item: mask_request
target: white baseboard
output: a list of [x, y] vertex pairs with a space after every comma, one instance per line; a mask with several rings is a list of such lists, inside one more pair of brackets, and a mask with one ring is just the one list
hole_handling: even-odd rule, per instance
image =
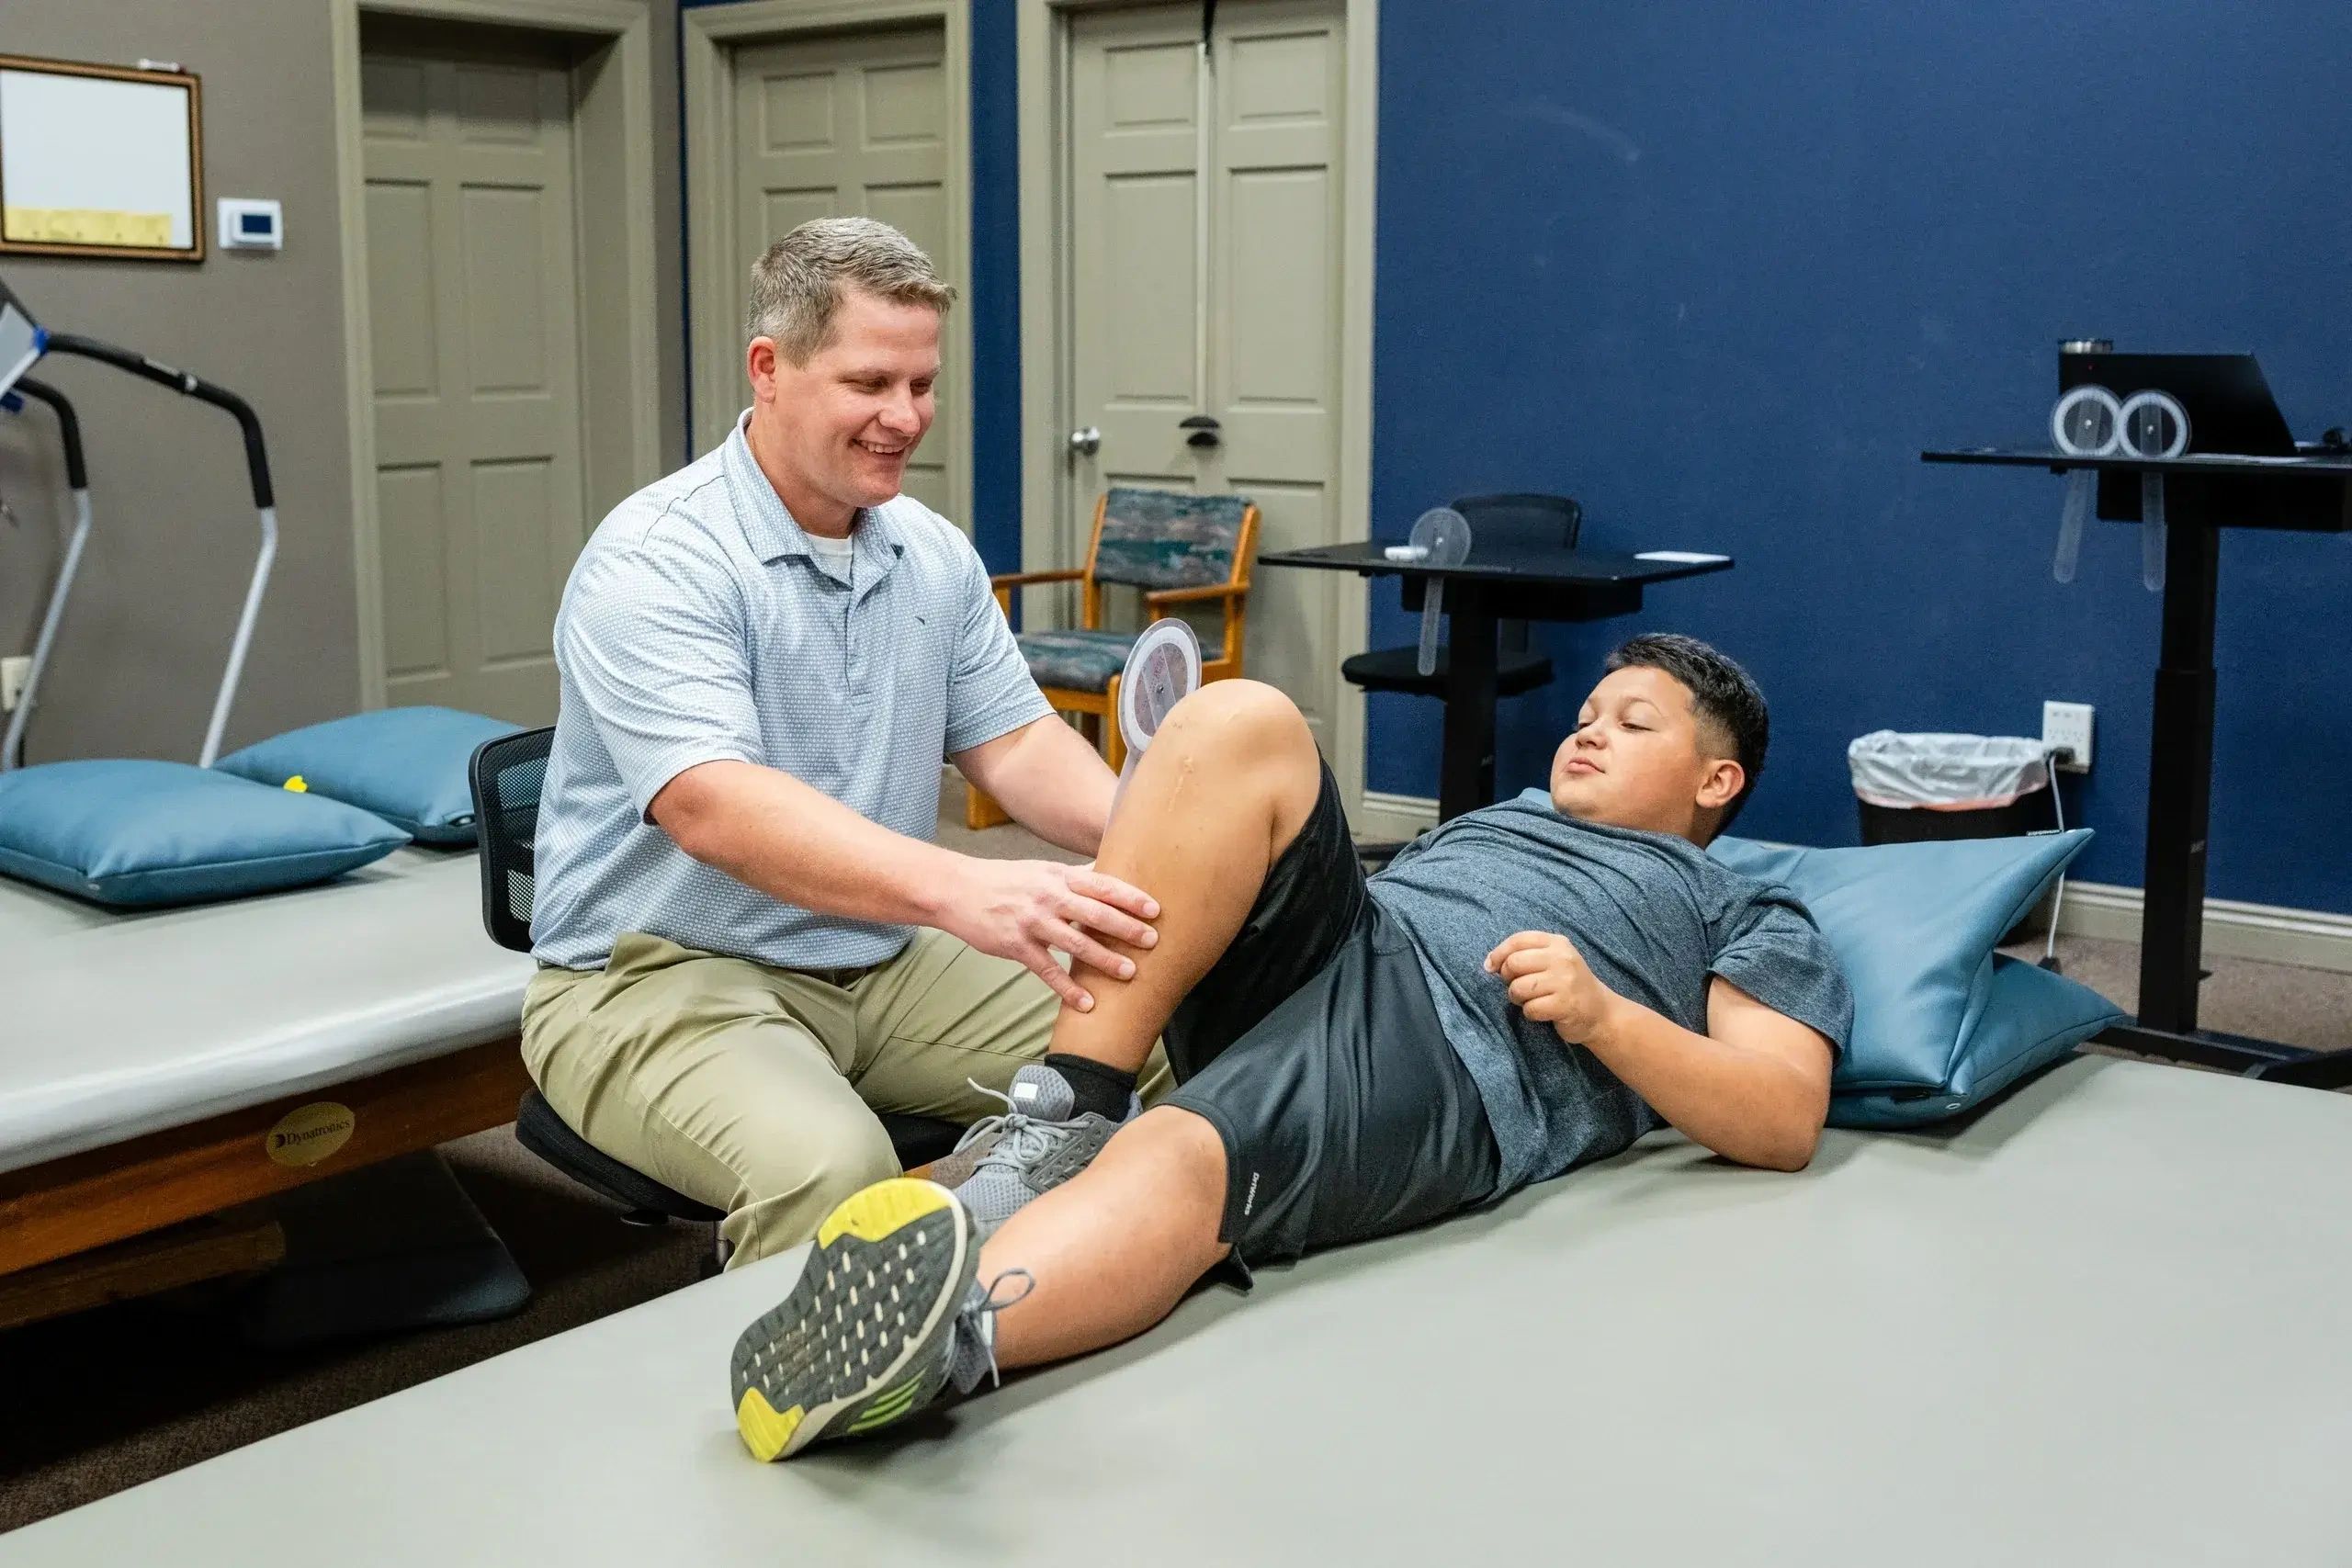
[[[2209, 897], [2205, 904], [2203, 950], [2208, 955], [2246, 959], [2352, 974], [2352, 916]], [[2137, 943], [2142, 935], [2143, 893], [2137, 887], [2068, 880], [2059, 919], [2060, 934]], [[1433, 798], [1366, 790], [1353, 826], [1360, 838], [1408, 840], [1435, 824], [1438, 806]]]
[[1361, 809], [1352, 815], [1351, 828], [1357, 838], [1369, 840], [1409, 840], [1437, 824], [1439, 806], [1435, 798], [1367, 790], [1363, 793]]
[[[2204, 906], [2203, 952], [2209, 956], [2233, 957], [2352, 974], [2352, 916], [2209, 897]], [[2135, 943], [2141, 940], [2144, 895], [2140, 888], [2069, 880], [2059, 921], [2061, 933]]]

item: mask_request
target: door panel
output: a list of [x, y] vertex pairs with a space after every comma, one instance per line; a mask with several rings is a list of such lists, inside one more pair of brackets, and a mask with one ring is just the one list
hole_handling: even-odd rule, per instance
[[447, 47], [418, 42], [368, 52], [363, 61], [364, 157], [379, 513], [379, 561], [388, 702], [444, 704], [527, 724], [551, 720], [558, 696], [550, 633], [560, 589], [585, 535], [579, 383], [580, 283], [575, 233], [571, 80], [561, 59], [472, 48], [454, 36]]
[[[1277, 0], [1223, 12], [1218, 38], [1215, 211], [1218, 221], [1213, 276], [1212, 396], [1225, 442], [1216, 454], [1224, 486], [1257, 497], [1261, 509], [1261, 549], [1272, 551], [1337, 542], [1351, 531], [1336, 513], [1339, 388], [1340, 241], [1344, 46], [1336, 14], [1320, 6]], [[1250, 664], [1292, 693], [1323, 744], [1333, 737], [1342, 643], [1337, 622], [1338, 583], [1320, 573], [1276, 570], [1255, 576]]]
[[[948, 261], [948, 107], [942, 33], [931, 28], [743, 46], [734, 51], [734, 255], [742, 258], [731, 313], [739, 321], [748, 308], [748, 269], [772, 242], [808, 219], [843, 215], [869, 216], [901, 230], [944, 270]], [[969, 531], [969, 520], [951, 513], [955, 468], [962, 462], [963, 438], [949, 399], [942, 396], [933, 425], [905, 470], [904, 491]], [[737, 378], [735, 399], [699, 416], [703, 445], [716, 444], [749, 399]], [[944, 338], [942, 384], [965, 373]]]
[[[1071, 459], [1067, 558], [1078, 559], [1099, 492], [1114, 483], [1250, 495], [1261, 508], [1261, 551], [1335, 542], [1364, 523], [1336, 516], [1344, 42], [1338, 6], [1311, 0], [1271, 0], [1219, 9], [1205, 95], [1200, 73], [1199, 8], [1191, 5], [1083, 14], [1071, 23], [1069, 171], [1071, 423], [1102, 431], [1100, 453]], [[1275, 570], [1253, 574], [1247, 669], [1293, 695], [1323, 744], [1332, 741], [1338, 690], [1337, 585], [1321, 574]], [[1220, 445], [1191, 447], [1179, 422], [1203, 412], [1220, 422]], [[1205, 150], [1207, 245], [1202, 245], [1199, 185]], [[1209, 135], [1200, 134], [1202, 98], [1209, 102]], [[1211, 615], [1194, 619], [1205, 637], [1216, 634]], [[1204, 292], [1196, 270], [1204, 251], [1209, 269]]]
[[1197, 8], [1163, 7], [1082, 14], [1072, 22], [1069, 170], [1071, 361], [1069, 369], [1073, 428], [1091, 424], [1102, 432], [1100, 453], [1076, 458], [1066, 558], [1073, 565], [1081, 558], [1098, 494], [1110, 485], [1131, 484], [1190, 491], [1200, 488], [1200, 467], [1178, 423], [1202, 409], [1197, 329], [1199, 27]]

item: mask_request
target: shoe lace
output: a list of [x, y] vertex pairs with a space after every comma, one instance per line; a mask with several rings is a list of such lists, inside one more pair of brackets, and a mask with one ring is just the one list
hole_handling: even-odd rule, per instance
[[[1027, 1299], [1035, 1291], [1035, 1278], [1028, 1269], [1015, 1267], [1005, 1270], [991, 1280], [983, 1297], [965, 1311], [966, 1325], [985, 1361], [985, 1369], [992, 1388], [1001, 1386], [1001, 1373], [997, 1362], [992, 1322], [983, 1327], [983, 1322]], [[997, 1298], [1000, 1288], [1017, 1277], [1023, 1286], [1019, 1294], [1001, 1301]]]
[[999, 1141], [976, 1163], [975, 1170], [991, 1167], [1018, 1168], [1043, 1159], [1068, 1133], [1067, 1123], [1036, 1118], [1017, 1109], [1009, 1094], [989, 1089], [975, 1080], [967, 1079], [973, 1089], [989, 1097], [1004, 1102], [1008, 1110], [973, 1123], [955, 1145], [958, 1152], [991, 1135]]

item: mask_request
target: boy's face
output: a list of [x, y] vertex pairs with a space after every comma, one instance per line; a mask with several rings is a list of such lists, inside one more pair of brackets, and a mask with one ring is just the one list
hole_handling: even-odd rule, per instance
[[1549, 790], [1555, 810], [1577, 819], [1678, 835], [1702, 844], [1746, 780], [1738, 762], [1720, 753], [1721, 739], [1704, 734], [1688, 689], [1660, 669], [1630, 666], [1610, 673], [1595, 687], [1578, 713], [1577, 726], [1555, 753]]

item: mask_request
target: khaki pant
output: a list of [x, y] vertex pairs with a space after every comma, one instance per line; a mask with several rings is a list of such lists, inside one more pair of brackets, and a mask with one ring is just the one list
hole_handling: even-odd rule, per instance
[[[1018, 1067], [1045, 1055], [1058, 1005], [1053, 991], [1018, 963], [982, 954], [951, 935], [923, 928], [896, 959], [858, 974], [779, 970], [641, 935], [622, 936], [602, 972], [545, 968], [530, 982], [524, 1003], [523, 1059], [551, 1107], [598, 1149], [684, 1194], [728, 1213], [721, 1233], [732, 1247], [730, 1268], [808, 1241], [835, 1203], [865, 1186], [899, 1173], [899, 1161], [872, 1109], [968, 1122], [1003, 1109], [972, 1083], [1001, 1092]], [[1167, 1089], [1165, 1065], [1156, 1051], [1142, 1083], [1148, 1100]]]

